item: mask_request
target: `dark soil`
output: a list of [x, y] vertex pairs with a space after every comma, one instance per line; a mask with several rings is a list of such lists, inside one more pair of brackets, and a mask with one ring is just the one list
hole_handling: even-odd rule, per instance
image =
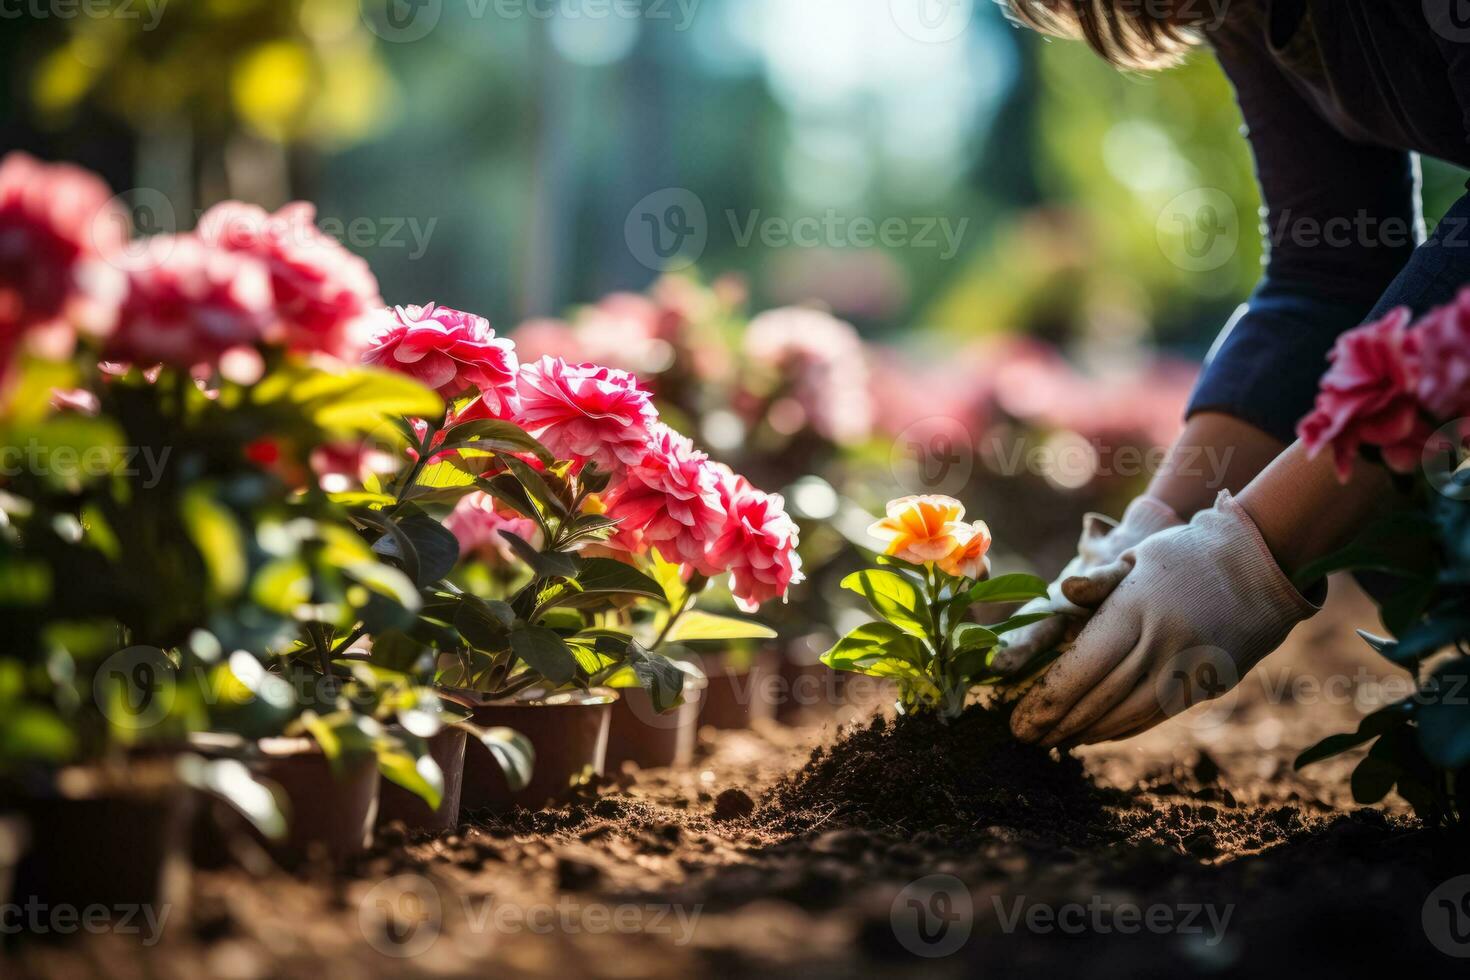
[[930, 831], [960, 846], [996, 826], [1020, 831], [1061, 844], [1076, 845], [1119, 838], [1124, 832], [1106, 806], [1124, 801], [1121, 793], [1098, 790], [1078, 759], [1017, 742], [1010, 736], [1009, 719], [1013, 704], [990, 707], [976, 704], [948, 724], [931, 715], [897, 718], [880, 715], [866, 725], [849, 728], [830, 748], [818, 747], [800, 771], [777, 785], [759, 819], [767, 826], [793, 834], [827, 822], [897, 834]]
[[[1470, 856], [1446, 834], [1421, 827], [1398, 801], [1364, 810], [1346, 792], [1354, 756], [1295, 773], [1290, 760], [1325, 734], [1350, 729], [1373, 702], [1327, 702], [1291, 679], [1381, 668], [1351, 642], [1351, 626], [1369, 623], [1339, 611], [1299, 630], [1296, 651], [1243, 693], [1228, 715], [1206, 724], [1177, 720], [1137, 739], [1060, 756], [1011, 742], [1004, 710], [974, 709], [948, 726], [866, 712], [856, 724], [799, 729], [764, 724], [751, 732], [706, 730], [689, 769], [615, 772], [586, 797], [562, 809], [497, 817], [475, 813], [454, 833], [434, 837], [390, 830], [351, 874], [223, 871], [196, 873], [191, 908], [177, 910], [157, 948], [112, 935], [28, 948], [0, 976], [275, 977], [716, 977], [981, 976], [1045, 978], [1463, 976], [1465, 960], [1448, 957], [1430, 893], [1470, 870]], [[439, 899], [427, 920], [437, 941], [405, 957], [394, 944], [413, 932], [422, 904], [398, 902], [383, 886], [416, 881]], [[487, 920], [485, 910], [557, 910], [602, 915], [547, 929]], [[937, 934], [915, 931], [915, 909], [939, 913]], [[608, 912], [632, 915], [632, 927], [607, 928]], [[955, 948], [933, 945], [954, 928]], [[1373, 675], [1354, 684], [1372, 695]]]

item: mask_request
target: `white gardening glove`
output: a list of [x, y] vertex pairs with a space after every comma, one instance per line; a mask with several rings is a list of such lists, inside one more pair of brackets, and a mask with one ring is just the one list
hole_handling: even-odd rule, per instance
[[[1091, 577], [1106, 583], [1125, 575], [1067, 653], [1051, 665], [1014, 710], [1011, 729], [1018, 739], [1047, 746], [1105, 741], [1137, 733], [1199, 701], [1218, 698], [1285, 639], [1295, 625], [1315, 614], [1321, 607], [1299, 593], [1276, 562], [1251, 518], [1226, 490], [1221, 492], [1214, 509], [1198, 513], [1190, 524], [1155, 535]], [[1068, 583], [1068, 593], [1079, 592], [1078, 583]]]
[[[1024, 674], [1037, 658], [1073, 638], [1125, 573], [1119, 569], [1111, 582], [1089, 576], [1104, 567], [1112, 568], [1121, 554], [1158, 532], [1180, 525], [1184, 522], [1174, 510], [1156, 498], [1144, 496], [1131, 502], [1118, 524], [1096, 513], [1085, 515], [1076, 555], [1051, 584], [1047, 596], [1030, 600], [1017, 613], [1057, 613], [1049, 618], [1006, 634], [1006, 645], [997, 649], [989, 664], [1001, 674], [1009, 676]], [[1072, 579], [1082, 579], [1086, 584], [1078, 584], [1074, 601], [1062, 592], [1062, 585]]]

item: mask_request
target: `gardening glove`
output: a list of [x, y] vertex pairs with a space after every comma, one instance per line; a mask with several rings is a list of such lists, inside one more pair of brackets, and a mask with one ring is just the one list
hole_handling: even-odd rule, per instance
[[[1012, 676], [1024, 674], [1038, 658], [1074, 637], [1123, 576], [1115, 567], [1119, 555], [1156, 533], [1184, 523], [1174, 510], [1156, 498], [1145, 496], [1133, 500], [1118, 524], [1099, 514], [1086, 514], [1076, 555], [1051, 584], [1047, 596], [1034, 599], [1023, 605], [1017, 614], [1057, 613], [1049, 618], [1015, 630], [1006, 636], [1007, 644], [997, 649], [990, 662], [991, 667], [1003, 675]], [[1063, 593], [1062, 586], [1072, 579], [1082, 579], [1087, 584], [1077, 587], [1075, 601]], [[1091, 574], [1105, 568], [1112, 570], [1116, 577], [1096, 577]]]
[[[1296, 624], [1315, 614], [1321, 606], [1299, 593], [1276, 562], [1252, 519], [1227, 491], [1221, 491], [1214, 509], [1199, 513], [1189, 524], [1155, 535], [1121, 555], [1113, 565], [1095, 569], [1088, 582], [1067, 582], [1063, 589], [1076, 600], [1107, 587], [1112, 594], [1078, 636], [1072, 649], [1055, 662], [1017, 705], [1011, 728], [1018, 739], [1048, 746], [1105, 741], [1135, 734], [1199, 701], [1215, 699], [1233, 687], [1245, 673], [1281, 643]], [[1325, 594], [1323, 582], [1313, 592]]]

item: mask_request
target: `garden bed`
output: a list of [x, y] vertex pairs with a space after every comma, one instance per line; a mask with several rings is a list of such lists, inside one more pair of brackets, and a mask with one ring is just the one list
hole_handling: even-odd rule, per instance
[[[57, 977], [83, 966], [117, 975], [130, 962], [149, 975], [295, 976], [420, 975], [646, 976], [691, 974], [841, 976], [857, 972], [1071, 976], [1083, 962], [1092, 976], [1267, 975], [1451, 968], [1420, 922], [1425, 899], [1438, 884], [1468, 869], [1464, 858], [1398, 810], [1360, 810], [1343, 797], [1349, 758], [1295, 774], [1294, 754], [1356, 712], [1338, 700], [1308, 704], [1296, 679], [1379, 667], [1342, 640], [1342, 605], [1332, 624], [1314, 625], [1218, 724], [1191, 724], [1187, 718], [1124, 744], [1085, 750], [1078, 766], [996, 739], [993, 720], [971, 714], [939, 740], [893, 735], [884, 724], [860, 723], [834, 748], [835, 730], [761, 725], [751, 732], [704, 730], [693, 768], [621, 773], [588, 800], [558, 810], [473, 820], [451, 836], [414, 839], [390, 832], [352, 874], [250, 877], [239, 871], [199, 874], [189, 922], [172, 923], [152, 951], [118, 935], [24, 951], [26, 970]], [[970, 913], [947, 905], [964, 948], [942, 958], [904, 922], [907, 899], [931, 903], [932, 875], [954, 876], [969, 897]], [[1154, 932], [1128, 918], [1134, 908], [1173, 923]], [[416, 889], [428, 884], [439, 911], [425, 914]], [[991, 794], [986, 773], [1003, 778], [1016, 792]], [[955, 752], [968, 749], [974, 766], [956, 765]]]

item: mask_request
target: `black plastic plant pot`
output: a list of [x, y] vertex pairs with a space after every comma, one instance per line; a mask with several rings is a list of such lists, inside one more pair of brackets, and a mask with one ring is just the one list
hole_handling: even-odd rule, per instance
[[723, 730], [748, 729], [756, 719], [770, 720], [775, 718], [779, 702], [780, 672], [780, 653], [770, 648], [763, 648], [746, 664], [734, 664], [726, 656], [704, 655], [697, 661], [709, 680], [699, 723]]
[[285, 839], [269, 846], [279, 861], [288, 867], [319, 858], [339, 863], [364, 853], [370, 845], [379, 803], [379, 776], [375, 756], [364, 754], [341, 758], [335, 767], [313, 740], [302, 738], [270, 738], [256, 743], [260, 753], [251, 766], [257, 777], [274, 783], [284, 792], [288, 830]]
[[536, 754], [529, 784], [519, 791], [512, 791], [502, 768], [487, 748], [477, 740], [467, 741], [461, 805], [466, 813], [482, 810], [504, 812], [519, 807], [536, 810], [568, 798], [583, 782], [604, 774], [612, 710], [618, 694], [604, 688], [585, 692], [580, 691], [502, 701], [490, 701], [471, 692], [453, 691], [455, 698], [470, 707], [473, 722], [480, 727], [507, 727], [528, 738]]
[[380, 775], [380, 802], [377, 823], [380, 828], [394, 821], [401, 822], [408, 831], [442, 833], [455, 829], [459, 823], [465, 761], [467, 733], [461, 728], [446, 727], [427, 740], [430, 754], [443, 773], [444, 785], [442, 801], [438, 809], [431, 809], [422, 798]]
[[[185, 851], [194, 793], [178, 780], [170, 763], [136, 763], [108, 770], [78, 767], [61, 770], [45, 785], [12, 798], [13, 807], [24, 823], [24, 845], [15, 867], [10, 901], [54, 910], [69, 907], [79, 912], [102, 905], [114, 914], [129, 908], [181, 920], [180, 908], [187, 901], [189, 869]], [[37, 938], [63, 934], [51, 931]]]
[[17, 816], [0, 816], [0, 907], [11, 902], [11, 889], [16, 868], [22, 856], [28, 837], [28, 829], [24, 820]]
[[686, 766], [692, 761], [706, 685], [705, 680], [692, 678], [685, 683], [683, 704], [670, 712], [660, 713], [655, 710], [651, 695], [642, 688], [620, 688], [618, 701], [613, 705], [606, 764], [614, 772], [625, 762], [633, 762], [640, 768], [653, 768]]

